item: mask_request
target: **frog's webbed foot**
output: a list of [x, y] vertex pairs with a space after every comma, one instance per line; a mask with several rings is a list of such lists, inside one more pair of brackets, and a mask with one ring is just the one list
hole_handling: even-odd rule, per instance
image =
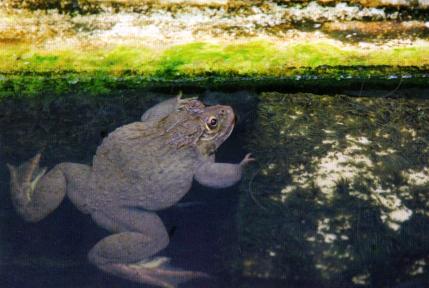
[[46, 168], [40, 168], [39, 165], [41, 154], [39, 153], [34, 157], [17, 167], [7, 164], [10, 174], [10, 192], [13, 204], [16, 210], [24, 220], [31, 222], [36, 222], [42, 219], [55, 209], [60, 204], [66, 193], [66, 184], [64, 176], [62, 172], [59, 168], [55, 168], [46, 174]]
[[131, 264], [109, 264], [99, 267], [103, 270], [114, 275], [131, 280], [135, 282], [148, 284], [165, 288], [172, 288], [177, 287], [180, 283], [199, 278], [209, 278], [208, 274], [194, 271], [188, 271], [177, 269], [168, 265], [170, 259], [166, 257], [155, 257], [155, 258], [137, 263]]
[[17, 167], [7, 164], [10, 174], [10, 192], [13, 204], [18, 213], [27, 221], [36, 221], [34, 215], [37, 214], [34, 210], [34, 197], [37, 185], [46, 172], [46, 168], [40, 168], [39, 165], [41, 154], [39, 153], [34, 157]]
[[19, 206], [24, 206], [28, 205], [31, 201], [37, 184], [46, 172], [46, 168], [40, 168], [39, 165], [41, 154], [39, 153], [26, 162], [17, 167], [7, 164], [10, 173], [11, 181], [11, 193], [12, 199], [15, 204]]

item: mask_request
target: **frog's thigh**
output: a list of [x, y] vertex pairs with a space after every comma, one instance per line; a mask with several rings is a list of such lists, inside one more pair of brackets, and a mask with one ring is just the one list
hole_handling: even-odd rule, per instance
[[102, 226], [110, 230], [118, 233], [107, 237], [98, 242], [91, 250], [88, 255], [90, 261], [97, 266], [114, 263], [135, 263], [147, 259], [166, 247], [169, 241], [167, 232], [160, 218], [152, 212], [123, 209], [116, 212], [114, 218], [105, 216], [101, 214], [97, 215], [93, 215], [94, 220]]

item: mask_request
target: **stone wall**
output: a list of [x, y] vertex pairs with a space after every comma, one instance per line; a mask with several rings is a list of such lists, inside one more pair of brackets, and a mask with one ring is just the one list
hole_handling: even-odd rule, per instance
[[287, 279], [291, 283], [311, 287], [350, 287], [361, 285], [375, 287], [389, 287], [412, 280], [422, 284], [428, 282], [429, 240], [427, 230], [429, 226], [429, 155], [428, 140], [429, 103], [424, 100], [381, 98], [354, 98], [338, 95], [333, 97], [310, 94], [293, 94], [263, 93], [260, 99], [255, 128], [248, 138], [248, 150], [255, 154], [259, 164], [248, 175], [242, 186], [241, 205], [237, 215], [240, 243], [235, 262], [242, 270], [243, 275], [251, 277]]

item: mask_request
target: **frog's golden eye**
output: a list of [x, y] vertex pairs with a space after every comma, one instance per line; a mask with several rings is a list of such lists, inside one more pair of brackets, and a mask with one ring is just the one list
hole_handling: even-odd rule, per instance
[[209, 118], [207, 122], [208, 127], [211, 129], [213, 129], [217, 127], [218, 123], [218, 121], [216, 117], [213, 116], [209, 117]]

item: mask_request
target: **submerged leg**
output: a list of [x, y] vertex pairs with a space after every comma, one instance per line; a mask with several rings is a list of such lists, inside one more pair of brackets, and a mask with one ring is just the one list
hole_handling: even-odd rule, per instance
[[111, 230], [119, 233], [106, 237], [97, 243], [91, 250], [88, 255], [90, 261], [100, 269], [106, 272], [131, 281], [169, 288], [175, 287], [180, 283], [194, 278], [207, 277], [204, 273], [191, 271], [187, 271], [176, 269], [168, 265], [169, 259], [165, 257], [154, 257], [154, 255], [165, 248], [169, 243], [168, 235], [162, 222], [156, 214], [151, 212], [123, 209], [114, 213], [114, 219], [108, 217], [98, 212], [93, 217], [97, 223]]
[[[67, 163], [62, 163], [56, 166], [46, 174], [46, 168], [40, 168], [39, 163], [42, 155], [38, 154], [30, 160], [17, 167], [8, 164], [11, 179], [10, 187], [10, 191], [13, 204], [17, 212], [25, 221], [32, 222], [37, 222], [44, 218], [58, 207], [67, 193], [73, 198], [78, 198], [75, 194], [75, 189], [78, 189], [79, 177], [72, 177], [70, 171], [80, 171], [75, 175], [82, 175], [85, 179], [89, 173], [89, 166], [79, 164]], [[82, 206], [83, 201], [77, 201]]]

